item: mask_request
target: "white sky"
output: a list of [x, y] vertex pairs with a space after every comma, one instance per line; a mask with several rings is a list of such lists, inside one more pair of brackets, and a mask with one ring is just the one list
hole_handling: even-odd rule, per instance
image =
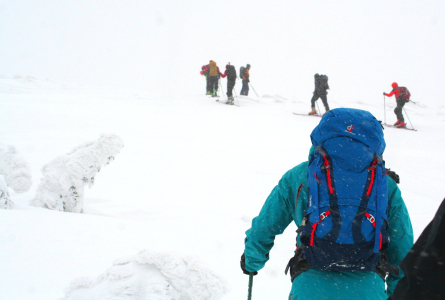
[[90, 85], [138, 87], [147, 89], [156, 94], [194, 92], [202, 90], [202, 81], [198, 74], [200, 67], [213, 59], [223, 68], [228, 61], [237, 66], [251, 64], [252, 84], [260, 95], [280, 93], [286, 96], [309, 101], [313, 88], [313, 73], [325, 73], [329, 75], [331, 89], [329, 98], [349, 100], [382, 101], [382, 91], [389, 92], [393, 81], [409, 87], [415, 101], [443, 103], [436, 90], [445, 80], [443, 73], [445, 66], [444, 50], [445, 22], [443, 17], [445, 2], [441, 1], [264, 1], [121, 1], [89, 0], [67, 1], [45, 0], [39, 1], [17, 0], [0, 3], [0, 74], [11, 76], [17, 74]]

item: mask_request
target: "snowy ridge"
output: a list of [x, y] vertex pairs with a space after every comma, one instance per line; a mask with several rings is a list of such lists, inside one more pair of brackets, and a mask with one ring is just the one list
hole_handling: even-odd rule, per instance
[[111, 268], [94, 280], [86, 278], [79, 278], [72, 281], [70, 285], [65, 291], [66, 295], [62, 300], [105, 299], [115, 300], [120, 299], [155, 300], [219, 300], [227, 291], [225, 281], [216, 275], [209, 269], [196, 257], [191, 256], [183, 257], [173, 253], [156, 253], [145, 250], [130, 258], [116, 260]]

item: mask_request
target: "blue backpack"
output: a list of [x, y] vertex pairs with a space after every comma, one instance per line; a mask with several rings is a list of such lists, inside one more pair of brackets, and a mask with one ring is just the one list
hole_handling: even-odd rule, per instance
[[387, 249], [389, 242], [387, 213], [389, 205], [385, 165], [382, 155], [386, 146], [381, 125], [372, 114], [366, 111], [355, 109], [339, 108], [328, 112], [311, 134], [312, 145], [317, 149], [309, 160], [308, 175], [309, 198], [306, 216], [303, 221], [300, 239], [303, 251], [310, 268], [321, 270], [352, 271], [375, 271], [380, 259], [380, 251]]

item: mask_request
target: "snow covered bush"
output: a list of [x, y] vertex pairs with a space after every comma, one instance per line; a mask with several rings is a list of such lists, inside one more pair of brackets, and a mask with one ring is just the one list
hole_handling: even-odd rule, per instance
[[155, 253], [145, 250], [132, 257], [115, 261], [113, 266], [95, 280], [87, 278], [79, 278], [71, 282], [70, 286], [65, 291], [65, 296], [63, 300], [105, 299], [114, 300], [128, 299], [139, 300], [212, 300], [221, 299], [223, 295], [227, 293], [227, 289], [225, 281], [216, 275], [194, 256], [181, 257], [173, 253]]
[[32, 184], [32, 179], [30, 169], [28, 164], [17, 151], [13, 146], [11, 146], [0, 144], [0, 176], [0, 200], [0, 208], [11, 208], [12, 202], [9, 195], [8, 187], [12, 188], [17, 193], [23, 193], [28, 191]]
[[39, 185], [35, 198], [31, 200], [31, 205], [55, 210], [81, 213], [83, 212], [84, 192], [84, 185], [91, 187], [94, 183], [94, 178], [104, 165], [108, 165], [123, 148], [123, 141], [115, 134], [102, 134], [97, 141], [88, 142], [77, 147], [65, 155], [58, 157], [44, 166], [42, 169], [43, 176]]

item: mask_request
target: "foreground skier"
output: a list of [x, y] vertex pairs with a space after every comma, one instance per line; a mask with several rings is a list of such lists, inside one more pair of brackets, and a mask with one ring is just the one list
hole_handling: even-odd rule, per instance
[[[263, 268], [268, 259], [276, 235], [282, 234], [288, 225], [293, 221], [299, 228], [296, 255], [289, 263], [292, 282], [292, 288], [289, 296], [290, 300], [332, 300], [336, 299], [349, 300], [374, 300], [385, 299], [392, 294], [398, 280], [398, 266], [413, 244], [413, 233], [409, 215], [396, 183], [386, 175], [382, 156], [385, 146], [381, 125], [370, 113], [362, 110], [340, 108], [332, 110], [324, 115], [320, 123], [311, 134], [313, 146], [309, 155], [309, 161], [301, 163], [286, 173], [268, 197], [259, 214], [252, 222], [252, 226], [246, 233], [245, 250], [241, 260], [241, 268], [245, 274], [256, 273]], [[385, 282], [388, 287], [385, 294]]]

